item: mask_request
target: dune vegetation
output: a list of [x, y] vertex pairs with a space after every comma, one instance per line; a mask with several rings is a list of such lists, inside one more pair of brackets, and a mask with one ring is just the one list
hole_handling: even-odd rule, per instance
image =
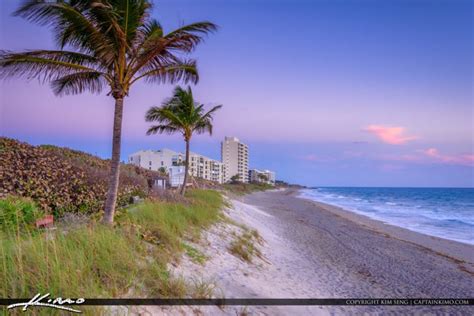
[[254, 192], [263, 191], [271, 189], [275, 189], [275, 187], [269, 184], [263, 183], [242, 183], [238, 182], [240, 183], [227, 183], [222, 185], [223, 189], [231, 194], [240, 195], [238, 196], [248, 194]]
[[[8, 138], [0, 138], [0, 198], [10, 195], [22, 196], [33, 199], [38, 207], [44, 211], [54, 214], [57, 218], [68, 212], [89, 214], [103, 210], [108, 183], [108, 176], [109, 162], [98, 157], [76, 150], [48, 145], [36, 146]], [[122, 207], [126, 206], [132, 196], [146, 197], [149, 189], [148, 180], [160, 173], [129, 165], [123, 165], [121, 170], [118, 205]]]
[[[174, 203], [150, 200], [122, 210], [117, 215], [117, 224], [113, 227], [103, 225], [89, 217], [89, 222], [81, 224], [59, 223], [55, 230], [39, 230], [31, 226], [12, 221], [0, 231], [0, 296], [6, 298], [31, 297], [38, 293], [51, 293], [51, 296], [96, 298], [108, 297], [197, 297], [201, 291], [202, 285], [196, 286], [177, 276], [172, 276], [168, 270], [168, 264], [179, 260], [182, 251], [186, 251], [184, 244], [186, 240], [198, 240], [202, 230], [218, 220], [223, 202], [222, 196], [216, 191], [194, 189], [187, 192], [185, 199], [182, 203]], [[29, 214], [36, 215], [37, 206], [30, 200], [10, 198], [1, 200], [0, 207], [0, 214], [21, 218], [26, 209]], [[88, 313], [95, 314], [101, 311], [91, 307], [80, 307]]]

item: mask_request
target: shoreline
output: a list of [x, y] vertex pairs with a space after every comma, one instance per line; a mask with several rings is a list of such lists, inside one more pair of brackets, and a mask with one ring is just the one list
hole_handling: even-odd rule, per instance
[[360, 214], [338, 206], [314, 200], [304, 197], [298, 195], [300, 190], [291, 190], [291, 195], [296, 198], [305, 200], [327, 211], [341, 216], [358, 224], [369, 228], [379, 233], [386, 234], [392, 238], [396, 238], [406, 242], [410, 242], [427, 248], [437, 253], [451, 258], [454, 260], [461, 260], [474, 264], [474, 245], [457, 241], [430, 235], [392, 224], [376, 219], [374, 219], [366, 215]]
[[[274, 220], [268, 222], [267, 226], [284, 240], [284, 244], [297, 254], [297, 258], [291, 258], [287, 262], [307, 288], [315, 289], [312, 297], [360, 298], [461, 298], [474, 296], [474, 263], [473, 258], [474, 246], [421, 234], [373, 220], [364, 216], [335, 207], [295, 196], [296, 189], [252, 193], [243, 197], [242, 201], [257, 208], [273, 216]], [[358, 308], [346, 307], [333, 307], [326, 309], [331, 313], [335, 311], [344, 312], [388, 312], [445, 313], [472, 314], [474, 310], [473, 306], [434, 306], [400, 307], [375, 306]]]
[[[465, 298], [474, 296], [474, 264], [469, 260], [474, 247], [450, 241], [443, 241], [399, 228], [386, 225], [332, 206], [297, 197], [294, 189], [257, 192], [238, 197], [226, 197], [228, 204], [223, 213], [232, 221], [224, 221], [214, 226], [203, 234], [202, 240], [191, 245], [207, 256], [206, 262], [198, 265], [185, 255], [172, 272], [185, 278], [212, 284], [214, 291], [213, 297], [238, 298], [344, 298], [348, 299], [367, 298]], [[396, 313], [473, 315], [474, 306], [251, 306], [199, 307], [182, 308], [165, 308], [165, 314], [174, 315], [178, 311], [187, 313], [196, 308], [202, 313], [213, 315], [238, 315], [242, 314], [275, 315], [304, 315], [365, 314]], [[229, 246], [242, 231], [242, 227], [258, 231], [264, 242], [258, 245], [262, 255], [249, 262], [243, 261], [230, 251]], [[428, 247], [438, 242], [433, 249]], [[459, 251], [467, 251], [464, 255]]]

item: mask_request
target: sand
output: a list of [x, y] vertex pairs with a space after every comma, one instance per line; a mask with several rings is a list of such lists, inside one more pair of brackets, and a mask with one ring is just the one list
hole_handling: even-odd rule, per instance
[[[203, 281], [214, 286], [214, 296], [229, 298], [429, 298], [461, 298], [474, 297], [474, 246], [427, 236], [385, 224], [327, 205], [300, 198], [294, 189], [254, 193], [228, 202], [232, 205], [224, 211], [231, 220], [258, 231], [265, 241], [261, 247], [263, 259], [255, 258], [252, 263], [248, 263], [231, 254], [228, 248], [235, 235], [241, 233], [241, 228], [233, 224], [220, 223], [204, 233], [201, 241], [193, 246], [203, 252], [208, 258], [204, 264], [198, 264], [185, 256], [179, 265], [173, 268], [173, 273], [198, 283]], [[150, 308], [145, 311], [154, 315], [158, 310], [170, 315], [181, 314], [227, 315], [304, 315], [406, 313], [421, 314], [457, 314], [474, 315], [474, 307], [424, 306], [411, 307], [395, 306], [324, 307], [318, 306], [249, 306], [228, 306], [223, 309], [212, 307], [173, 307], [162, 309]]]

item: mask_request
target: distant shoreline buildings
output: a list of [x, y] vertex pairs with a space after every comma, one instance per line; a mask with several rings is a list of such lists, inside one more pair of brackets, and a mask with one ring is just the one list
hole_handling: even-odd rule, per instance
[[[248, 146], [235, 137], [225, 137], [221, 144], [221, 161], [216, 160], [190, 151], [189, 173], [191, 176], [215, 182], [220, 184], [232, 182], [240, 182], [244, 183], [253, 182], [260, 183], [275, 184], [275, 172], [267, 170], [262, 171], [255, 169], [249, 170], [249, 151]], [[185, 154], [164, 148], [159, 150], [142, 150], [129, 155], [128, 159], [128, 163], [150, 170], [163, 172], [169, 174], [169, 186], [176, 187], [182, 184], [184, 180], [184, 166]]]
[[249, 170], [249, 181], [251, 182], [264, 183], [272, 185], [275, 185], [276, 180], [276, 176], [275, 172], [268, 170], [264, 170], [253, 169]]

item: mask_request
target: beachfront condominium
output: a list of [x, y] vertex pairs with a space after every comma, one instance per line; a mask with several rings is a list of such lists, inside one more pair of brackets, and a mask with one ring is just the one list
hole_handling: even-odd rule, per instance
[[130, 155], [129, 158], [129, 163], [147, 169], [155, 171], [163, 170], [167, 171], [169, 167], [179, 165], [184, 161], [184, 155], [174, 151], [167, 149], [162, 149], [160, 150], [142, 150]]
[[224, 141], [221, 144], [221, 152], [222, 162], [224, 165], [224, 182], [230, 182], [233, 177], [236, 176], [238, 181], [246, 183], [249, 182], [248, 165], [249, 159], [248, 146], [240, 142], [238, 138], [234, 137], [225, 137]]
[[224, 183], [224, 164], [221, 162], [204, 156], [196, 153], [191, 152], [190, 157], [189, 174], [193, 176], [212, 181], [220, 183]]
[[[175, 173], [178, 174], [176, 166], [184, 166], [185, 156], [184, 154], [167, 149], [162, 149], [160, 150], [143, 150], [135, 153], [129, 156], [129, 163], [147, 169], [157, 171], [166, 171], [171, 175]], [[223, 163], [196, 153], [191, 152], [190, 155], [189, 174], [195, 177], [198, 177], [207, 180], [223, 183], [224, 179], [224, 167]], [[173, 167], [173, 173], [169, 169]]]
[[259, 183], [264, 183], [272, 185], [275, 185], [276, 176], [275, 172], [268, 170], [264, 170], [253, 169], [249, 170], [249, 180], [250, 182]]

